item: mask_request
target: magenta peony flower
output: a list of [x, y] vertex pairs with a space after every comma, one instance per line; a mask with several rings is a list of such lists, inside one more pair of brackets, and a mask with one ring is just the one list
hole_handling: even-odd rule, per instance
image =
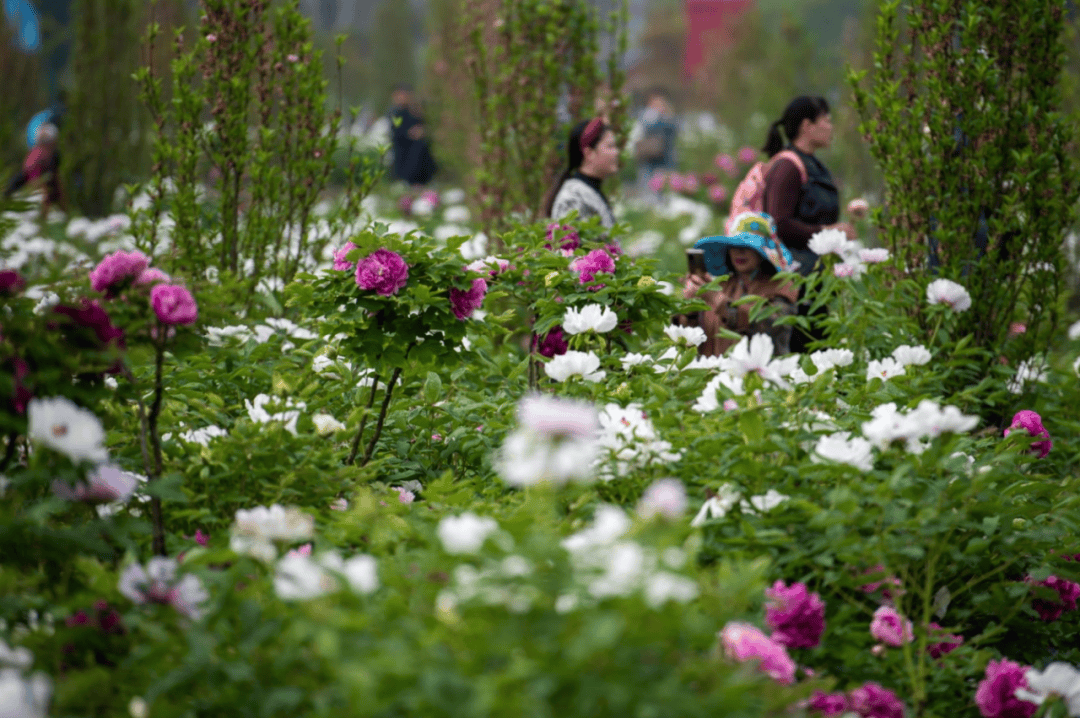
[[130, 252], [118, 251], [104, 257], [100, 263], [89, 274], [91, 285], [94, 291], [105, 293], [107, 297], [115, 296], [116, 292], [124, 282], [139, 277], [149, 264], [149, 259], [140, 252]]
[[209, 534], [204, 533], [201, 529], [197, 529], [194, 539], [197, 544], [204, 547], [208, 546], [209, 538]]
[[870, 627], [870, 633], [876, 639], [894, 647], [898, 647], [913, 640], [913, 627], [911, 621], [904, 619], [893, 606], [881, 606], [875, 612]]
[[401, 212], [406, 215], [411, 214], [413, 199], [410, 195], [404, 195], [399, 198], [398, 206]]
[[151, 305], [158, 319], [162, 324], [171, 325], [187, 325], [192, 324], [197, 320], [198, 314], [197, 304], [189, 291], [180, 285], [158, 284], [151, 289], [150, 298]]
[[738, 155], [739, 161], [745, 164], [750, 164], [754, 163], [758, 156], [758, 152], [755, 148], [748, 146], [744, 146], [739, 150]]
[[473, 312], [481, 306], [487, 290], [487, 282], [482, 278], [473, 279], [470, 290], [461, 290], [454, 288], [450, 288], [449, 295], [452, 311], [459, 320], [463, 320], [472, 316]]
[[1038, 586], [1043, 586], [1054, 590], [1059, 594], [1060, 601], [1052, 601], [1040, 598], [1033, 599], [1032, 605], [1039, 614], [1041, 619], [1046, 622], [1057, 620], [1066, 610], [1071, 611], [1077, 610], [1077, 601], [1080, 597], [1080, 584], [1076, 583], [1051, 575], [1045, 580], [1034, 583]]
[[647, 183], [648, 187], [654, 192], [658, 193], [663, 191], [667, 180], [665, 174], [660, 172], [657, 172], [651, 175]]
[[[900, 580], [894, 576], [889, 576], [881, 580], [865, 584], [860, 587], [863, 592], [870, 594], [882, 589], [882, 596], [886, 601], [891, 601], [904, 593], [901, 588], [902, 584]], [[883, 573], [886, 569], [880, 564], [864, 571], [863, 574], [874, 574]], [[890, 587], [897, 587], [895, 590]]]
[[571, 263], [570, 268], [579, 273], [579, 283], [584, 284], [595, 281], [595, 275], [601, 273], [614, 273], [615, 267], [614, 259], [603, 249], [598, 249], [590, 252], [585, 256], [578, 259]]
[[75, 325], [83, 328], [90, 329], [94, 332], [98, 344], [106, 346], [115, 342], [120, 348], [124, 348], [124, 332], [113, 324], [108, 314], [97, 301], [83, 298], [78, 306], [58, 305], [53, 308], [52, 313], [68, 317]]
[[691, 173], [688, 173], [683, 176], [683, 191], [687, 193], [696, 193], [700, 187], [699, 181], [695, 175]]
[[827, 718], [832, 718], [848, 712], [850, 706], [848, 698], [842, 693], [835, 693], [827, 694], [819, 690], [814, 692], [807, 705], [808, 709], [822, 714]]
[[135, 279], [134, 284], [139, 286], [152, 285], [161, 282], [170, 282], [170, 277], [159, 269], [153, 268], [149, 268], [145, 270]]
[[357, 262], [355, 275], [357, 284], [361, 289], [373, 291], [382, 296], [391, 296], [395, 294], [408, 282], [408, 267], [403, 258], [394, 252], [383, 247]]
[[355, 263], [347, 259], [347, 254], [357, 247], [351, 241], [347, 241], [345, 245], [340, 249], [334, 252], [333, 257], [334, 262], [332, 267], [336, 271], [349, 271], [354, 269]]
[[863, 718], [903, 718], [904, 710], [903, 703], [895, 693], [874, 682], [868, 682], [862, 686], [851, 691], [849, 695], [851, 710]]
[[1015, 693], [1018, 688], [1029, 689], [1024, 673], [1029, 669], [1005, 658], [999, 661], [991, 660], [986, 669], [986, 677], [978, 685], [975, 696], [975, 702], [984, 718], [1030, 718], [1038, 708], [1037, 704], [1016, 698]]
[[737, 166], [734, 158], [730, 154], [718, 154], [715, 159], [715, 163], [719, 168], [730, 176], [734, 176], [737, 170]]
[[785, 647], [768, 637], [759, 629], [749, 624], [738, 622], [729, 622], [719, 634], [726, 656], [741, 662], [758, 659], [760, 670], [785, 686], [794, 682], [796, 664], [788, 655]]
[[25, 281], [17, 271], [9, 269], [4, 270], [0, 270], [0, 295], [7, 296], [12, 296], [18, 294], [26, 285]]
[[421, 193], [422, 194], [418, 197], [430, 204], [433, 208], [438, 206], [440, 201], [439, 194], [434, 190], [429, 189]]
[[774, 631], [772, 637], [777, 642], [790, 648], [812, 648], [818, 646], [825, 627], [825, 605], [818, 594], [810, 592], [804, 583], [794, 583], [789, 587], [779, 580], [765, 592], [770, 601], [766, 605], [766, 622]]
[[929, 626], [930, 632], [930, 638], [939, 641], [928, 645], [927, 650], [930, 655], [933, 659], [937, 659], [946, 654], [951, 652], [963, 644], [964, 640], [962, 635], [946, 634], [937, 623], [930, 622]]
[[559, 355], [565, 354], [568, 350], [568, 344], [564, 339], [564, 333], [561, 326], [557, 326], [553, 328], [541, 339], [534, 338], [533, 347], [540, 355], [549, 358]]
[[557, 223], [550, 223], [547, 228], [545, 248], [552, 250], [556, 239], [556, 232], [562, 235], [559, 245], [559, 249], [564, 250], [574, 250], [580, 247], [580, 235], [572, 225], [560, 225]]
[[1039, 458], [1043, 458], [1051, 451], [1053, 444], [1049, 432], [1043, 425], [1039, 414], [1030, 410], [1022, 410], [1014, 415], [1011, 425], [1004, 430], [1004, 436], [1008, 436], [1013, 429], [1022, 428], [1027, 430], [1029, 435], [1033, 437], [1043, 437], [1040, 441], [1032, 442], [1030, 446], [1032, 453], [1038, 452]]

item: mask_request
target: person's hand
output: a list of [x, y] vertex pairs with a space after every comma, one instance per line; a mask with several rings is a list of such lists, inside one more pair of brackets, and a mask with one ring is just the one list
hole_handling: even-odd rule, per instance
[[407, 131], [407, 135], [410, 139], [414, 140], [418, 140], [424, 136], [424, 130], [423, 126], [418, 124], [413, 126]]
[[847, 222], [840, 222], [838, 223], [826, 226], [825, 229], [834, 229], [843, 231], [849, 240], [855, 240], [857, 237], [857, 233], [854, 226]]
[[711, 306], [715, 307], [719, 302], [723, 295], [722, 291], [711, 290], [705, 292], [701, 292], [701, 288], [715, 279], [707, 272], [704, 276], [696, 274], [688, 276], [684, 282], [684, 298], [688, 300], [692, 299], [700, 294], [702, 299]]

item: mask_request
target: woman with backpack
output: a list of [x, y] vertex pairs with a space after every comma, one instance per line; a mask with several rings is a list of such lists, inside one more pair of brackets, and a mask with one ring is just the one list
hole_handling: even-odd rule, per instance
[[[797, 270], [805, 276], [812, 275], [819, 257], [807, 247], [810, 237], [824, 229], [840, 229], [850, 239], [855, 239], [857, 233], [850, 223], [840, 221], [839, 194], [830, 172], [815, 155], [815, 151], [828, 147], [832, 142], [833, 128], [828, 104], [823, 97], [800, 96], [791, 101], [780, 119], [771, 124], [763, 151], [771, 158], [765, 168], [763, 199], [763, 208], [776, 222], [778, 238], [791, 252], [798, 264]], [[813, 324], [809, 334], [797, 329], [791, 337], [791, 351], [803, 353], [809, 342], [823, 338]], [[805, 315], [806, 305], [800, 304], [799, 313]], [[789, 141], [785, 147], [784, 136]]]
[[576, 209], [578, 219], [584, 220], [594, 216], [599, 217], [601, 225], [607, 230], [614, 226], [615, 218], [609, 203], [601, 188], [602, 181], [618, 172], [619, 151], [613, 132], [599, 116], [574, 126], [570, 133], [567, 147], [568, 165], [557, 182], [548, 193], [543, 206], [544, 215], [553, 219], [559, 219]]

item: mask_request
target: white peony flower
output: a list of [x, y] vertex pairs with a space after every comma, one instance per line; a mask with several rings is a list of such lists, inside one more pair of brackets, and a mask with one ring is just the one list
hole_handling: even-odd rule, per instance
[[880, 378], [886, 380], [905, 374], [904, 366], [895, 359], [891, 357], [887, 357], [881, 360], [873, 360], [869, 362], [866, 375], [868, 382], [875, 378]]
[[1069, 339], [1072, 340], [1080, 339], [1080, 321], [1077, 321], [1068, 328], [1067, 334]]
[[491, 255], [489, 255], [483, 258], [475, 260], [467, 265], [466, 264], [465, 270], [485, 274], [490, 274], [494, 275], [506, 271], [510, 266], [510, 261]]
[[894, 441], [901, 440], [906, 441], [908, 452], [919, 453], [925, 448], [927, 440], [935, 438], [945, 433], [961, 433], [969, 431], [978, 424], [978, 417], [964, 415], [956, 407], [950, 406], [941, 407], [931, 400], [923, 400], [917, 408], [905, 414], [899, 411], [893, 402], [876, 407], [872, 412], [872, 419], [862, 425], [863, 435], [882, 450], [887, 449]]
[[0, 640], [0, 670], [7, 668], [14, 668], [20, 670], [26, 670], [33, 664], [33, 656], [29, 649], [22, 647], [11, 648], [2, 640]]
[[698, 587], [696, 582], [691, 579], [681, 575], [665, 571], [659, 571], [648, 577], [645, 582], [644, 591], [646, 603], [655, 610], [659, 608], [668, 601], [673, 601], [677, 603], [687, 603], [695, 599], [698, 595]]
[[128, 564], [119, 578], [118, 589], [120, 593], [136, 604], [158, 603], [172, 606], [181, 614], [197, 620], [201, 614], [200, 605], [208, 599], [209, 595], [199, 578], [191, 574], [185, 575], [180, 581], [176, 581], [177, 561], [173, 559], [157, 556], [148, 561], [145, 568], [137, 563]]
[[860, 261], [866, 264], [882, 263], [886, 261], [890, 258], [890, 254], [888, 250], [884, 248], [874, 248], [870, 249], [863, 249], [859, 250], [858, 254]]
[[590, 304], [580, 309], [572, 308], [568, 309], [564, 317], [562, 324], [564, 331], [568, 334], [573, 335], [590, 332], [603, 333], [609, 332], [617, 326], [618, 316], [610, 309], [598, 304]]
[[708, 340], [704, 330], [699, 327], [684, 327], [676, 325], [669, 325], [664, 328], [665, 333], [671, 341], [677, 344], [684, 344], [688, 346], [698, 346]]
[[317, 432], [320, 436], [328, 436], [334, 434], [335, 432], [345, 430], [346, 426], [329, 414], [321, 413], [312, 416], [312, 420]]
[[[251, 421], [258, 423], [264, 423], [281, 422], [289, 433], [296, 435], [296, 425], [300, 415], [300, 411], [306, 409], [306, 402], [296, 401], [288, 398], [283, 400], [277, 399], [266, 394], [258, 394], [253, 401], [244, 400]], [[270, 403], [277, 403], [285, 406], [287, 410], [272, 414], [264, 408]]]
[[621, 358], [621, 361], [624, 371], [628, 371], [632, 367], [652, 363], [653, 360], [651, 356], [638, 353], [628, 353]]
[[820, 373], [838, 367], [845, 367], [851, 365], [854, 359], [854, 355], [852, 351], [845, 349], [828, 349], [813, 352], [810, 356], [812, 362]]
[[735, 486], [729, 483], [725, 483], [718, 487], [716, 494], [705, 502], [695, 517], [691, 522], [691, 526], [696, 528], [701, 526], [711, 519], [724, 517], [739, 501], [741, 494]]
[[335, 552], [326, 552], [314, 558], [293, 550], [278, 562], [274, 581], [275, 591], [281, 600], [308, 600], [339, 590], [342, 586], [341, 577], [353, 592], [361, 594], [372, 594], [379, 586], [376, 561], [371, 555], [359, 554], [345, 561]]
[[19, 670], [0, 670], [0, 715], [4, 718], [45, 718], [48, 713], [48, 707], [52, 692], [52, 683], [50, 678], [40, 671], [25, 677]]
[[564, 539], [561, 544], [569, 553], [578, 553], [587, 552], [598, 547], [608, 546], [613, 544], [628, 532], [632, 524], [629, 518], [621, 508], [612, 505], [602, 504], [595, 511], [593, 523], [590, 527], [574, 534]]
[[788, 383], [782, 378], [798, 367], [798, 355], [772, 360], [774, 347], [772, 338], [766, 334], [756, 334], [751, 338], [744, 337], [733, 347], [728, 358], [728, 368], [733, 376], [740, 379], [748, 373], [756, 373], [766, 380], [784, 389], [788, 389]]
[[519, 404], [517, 415], [521, 426], [548, 438], [567, 438], [590, 439], [595, 437], [598, 427], [597, 410], [589, 403], [538, 394], [532, 394], [523, 398]]
[[28, 436], [65, 455], [75, 462], [83, 461], [102, 462], [109, 458], [106, 449], [102, 446], [105, 436], [101, 423], [93, 413], [76, 405], [65, 397], [38, 398], [31, 399], [28, 406]]
[[605, 371], [599, 369], [600, 365], [600, 358], [593, 352], [568, 351], [565, 353], [554, 357], [544, 365], [545, 373], [551, 378], [557, 381], [562, 382], [575, 375], [580, 375], [585, 381], [594, 382], [603, 380], [606, 375]]
[[1080, 670], [1064, 662], [1052, 662], [1043, 672], [1031, 667], [1025, 673], [1027, 688], [1019, 688], [1014, 692], [1017, 698], [1040, 705], [1050, 696], [1059, 696], [1065, 701], [1068, 716], [1080, 716]]
[[600, 430], [597, 441], [600, 449], [604, 452], [599, 461], [601, 477], [605, 479], [626, 475], [632, 468], [645, 466], [654, 461], [660, 461], [667, 464], [681, 459], [681, 452], [673, 452], [670, 442], [660, 440], [651, 422], [646, 416], [640, 405], [633, 403], [624, 408], [614, 403], [608, 403], [599, 414]]
[[464, 223], [469, 221], [470, 215], [468, 208], [463, 205], [453, 205], [446, 208], [443, 215], [443, 219], [447, 222], [456, 223]]
[[62, 481], [56, 481], [53, 485], [53, 490], [60, 498], [95, 503], [125, 502], [131, 497], [141, 478], [145, 482], [145, 478], [124, 471], [115, 466], [101, 465], [87, 476], [87, 481], [78, 483], [73, 487]]
[[842, 230], [836, 229], [822, 229], [813, 235], [808, 242], [808, 248], [816, 254], [820, 256], [824, 256], [830, 254], [835, 254], [843, 257], [849, 242], [846, 235]]
[[637, 509], [638, 514], [644, 519], [649, 519], [659, 515], [672, 520], [679, 518], [685, 513], [688, 503], [685, 488], [680, 480], [672, 478], [658, 480], [650, 485], [643, 495]]
[[1024, 361], [1019, 365], [1013, 378], [1008, 381], [1007, 388], [1011, 393], [1020, 394], [1024, 391], [1025, 385], [1030, 382], [1039, 383], [1046, 381], [1048, 367], [1044, 360], [1038, 357], [1033, 357]]
[[863, 471], [870, 471], [873, 467], [873, 459], [870, 442], [861, 438], [851, 438], [850, 432], [838, 432], [830, 435], [821, 437], [814, 449], [813, 461], [817, 462], [822, 459], [850, 465]]
[[194, 443], [203, 446], [208, 446], [212, 439], [227, 436], [228, 432], [222, 428], [212, 425], [207, 427], [185, 431], [179, 434], [179, 438], [184, 441], [190, 443]]
[[740, 508], [744, 511], [748, 511], [751, 507], [759, 513], [764, 513], [769, 511], [786, 501], [789, 497], [780, 493], [773, 489], [769, 489], [764, 495], [751, 496], [749, 500], [740, 501]]
[[930, 304], [945, 303], [954, 311], [961, 312], [968, 310], [972, 303], [970, 295], [962, 285], [947, 279], [939, 279], [930, 283], [927, 288], [927, 299]]
[[274, 542], [290, 543], [312, 538], [314, 530], [314, 518], [295, 507], [285, 507], [275, 504], [269, 507], [258, 507], [248, 510], [241, 509], [237, 511], [230, 539], [230, 548], [238, 554], [249, 555], [267, 562], [274, 560], [278, 554]]
[[488, 517], [480, 517], [470, 512], [466, 512], [458, 516], [448, 516], [440, 520], [437, 529], [437, 534], [446, 552], [452, 554], [475, 554], [482, 546], [488, 536], [498, 530], [498, 525], [495, 520]]
[[924, 365], [930, 362], [932, 356], [929, 350], [922, 346], [901, 345], [894, 349], [892, 356], [896, 361], [903, 366], [916, 365]]
[[598, 446], [594, 438], [571, 438], [557, 439], [540, 434], [528, 428], [522, 428], [507, 436], [500, 450], [496, 463], [496, 469], [505, 482], [517, 486], [528, 486], [543, 482], [561, 484], [571, 480], [588, 481], [592, 479], [592, 468], [596, 460]]

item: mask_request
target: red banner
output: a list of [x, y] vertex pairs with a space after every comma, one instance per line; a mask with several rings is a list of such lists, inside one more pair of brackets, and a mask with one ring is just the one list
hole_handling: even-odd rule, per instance
[[731, 28], [739, 14], [753, 2], [753, 0], [685, 0], [685, 12], [687, 28], [686, 49], [684, 61], [684, 76], [691, 79], [706, 59], [708, 44], [731, 41]]

